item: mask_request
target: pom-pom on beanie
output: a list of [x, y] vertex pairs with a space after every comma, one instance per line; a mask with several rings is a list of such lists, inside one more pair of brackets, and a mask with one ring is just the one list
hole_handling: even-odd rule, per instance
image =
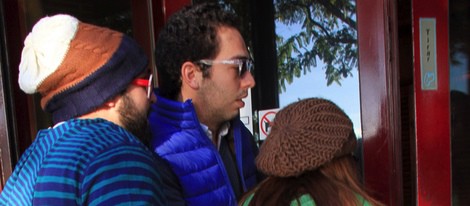
[[45, 17], [39, 20], [25, 39], [19, 69], [19, 86], [25, 93], [32, 94], [38, 92], [42, 95], [41, 106], [46, 112], [50, 112], [55, 123], [86, 114], [96, 109], [103, 104], [125, 90], [132, 81], [147, 68], [148, 60], [143, 51], [135, 41], [122, 33], [110, 29], [81, 22], [74, 17], [62, 14], [49, 17]]
[[338, 157], [350, 154], [355, 150], [356, 142], [356, 138], [353, 131], [352, 122], [346, 114], [339, 107], [329, 100], [318, 98], [309, 98], [291, 104], [280, 110], [276, 115], [271, 129], [264, 143], [261, 145], [259, 154], [256, 159], [256, 164], [259, 170], [265, 174], [270, 176], [285, 177], [291, 177], [298, 176], [307, 171], [312, 171]]

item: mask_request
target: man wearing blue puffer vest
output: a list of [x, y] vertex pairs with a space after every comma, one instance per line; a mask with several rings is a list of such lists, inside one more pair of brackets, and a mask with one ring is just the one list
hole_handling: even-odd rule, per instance
[[163, 180], [171, 182], [181, 193], [167, 196], [170, 205], [218, 205], [223, 206], [236, 205], [242, 194], [255, 186], [261, 180], [253, 161], [258, 153], [258, 148], [250, 132], [239, 119], [239, 109], [245, 105], [242, 99], [247, 97], [249, 89], [256, 85], [251, 72], [253, 62], [238, 27], [235, 14], [225, 11], [218, 4], [199, 4], [186, 7], [172, 15], [158, 37], [156, 52], [156, 61], [159, 78], [159, 88], [156, 92], [157, 100], [152, 106], [149, 118], [152, 134], [151, 148], [160, 156], [167, 161], [176, 177], [174, 180]]

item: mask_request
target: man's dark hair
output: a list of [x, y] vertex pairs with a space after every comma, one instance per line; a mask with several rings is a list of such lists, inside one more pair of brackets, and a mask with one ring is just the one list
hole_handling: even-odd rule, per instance
[[215, 57], [219, 51], [219, 43], [217, 37], [217, 29], [223, 26], [231, 27], [239, 30], [237, 18], [235, 14], [223, 9], [220, 5], [212, 3], [205, 3], [187, 6], [170, 17], [168, 21], [160, 33], [156, 45], [156, 63], [159, 79], [159, 95], [171, 99], [175, 100], [180, 92], [181, 86], [181, 65], [188, 60], [194, 62], [203, 59], [210, 59]]

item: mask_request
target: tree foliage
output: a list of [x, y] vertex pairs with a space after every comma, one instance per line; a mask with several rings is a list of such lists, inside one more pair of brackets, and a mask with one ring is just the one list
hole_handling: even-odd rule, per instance
[[325, 76], [328, 86], [334, 82], [340, 85], [342, 79], [352, 75], [352, 70], [357, 67], [357, 44], [355, 0], [274, 0], [275, 12], [275, 20], [279, 23], [289, 26], [297, 25], [302, 28], [296, 31], [289, 37], [284, 37], [277, 35], [276, 41], [277, 45], [279, 84], [282, 93], [286, 88], [286, 83], [290, 84], [295, 77], [299, 77], [311, 71], [311, 67], [316, 67], [319, 60], [324, 63]]

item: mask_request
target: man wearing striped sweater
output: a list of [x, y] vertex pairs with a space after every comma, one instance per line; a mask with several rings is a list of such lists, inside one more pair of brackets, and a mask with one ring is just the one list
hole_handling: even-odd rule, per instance
[[141, 78], [146, 70], [148, 61], [142, 50], [135, 41], [123, 34], [112, 30], [84, 23], [69, 15], [56, 15], [51, 17], [44, 17], [34, 26], [32, 31], [26, 38], [19, 70], [19, 84], [21, 89], [30, 94], [38, 92], [42, 95], [41, 106], [46, 112], [50, 112], [54, 123], [53, 127], [39, 131], [32, 145], [25, 151], [0, 195], [0, 205], [166, 205], [166, 200], [163, 194], [159, 169], [161, 163], [156, 158], [137, 137], [144, 133], [147, 123], [146, 117], [149, 106], [151, 93], [148, 78]]

